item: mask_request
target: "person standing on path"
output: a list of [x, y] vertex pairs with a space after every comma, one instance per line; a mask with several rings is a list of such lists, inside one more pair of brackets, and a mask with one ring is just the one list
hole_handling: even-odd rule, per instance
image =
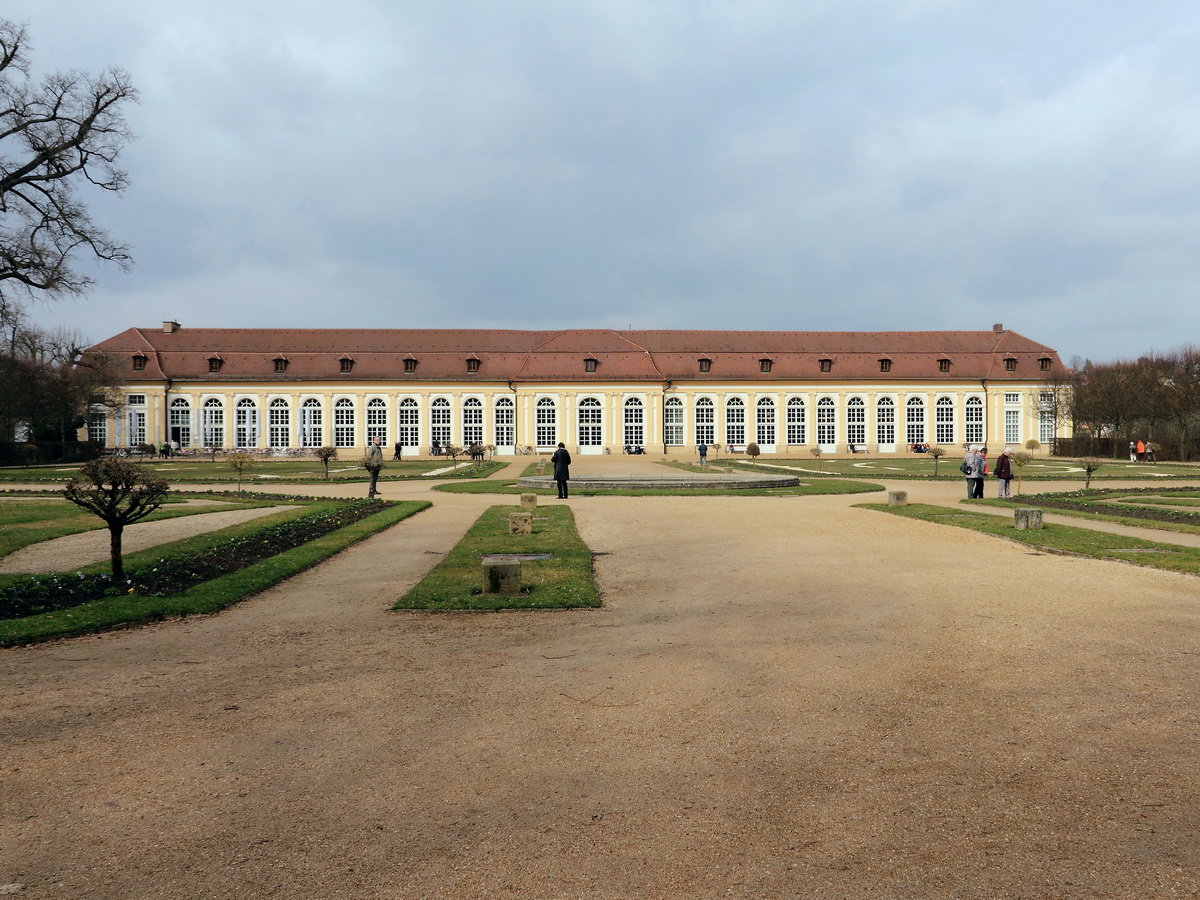
[[701, 443], [698, 448], [700, 464], [701, 468], [706, 465], [707, 450], [707, 446], [705, 443]]
[[370, 475], [370, 481], [368, 495], [368, 499], [375, 499], [378, 475], [383, 465], [383, 458], [380, 443], [380, 438], [377, 436], [372, 439], [368, 446], [366, 467]]
[[569, 468], [572, 458], [561, 441], [551, 458], [554, 469], [553, 477], [558, 487], [558, 499], [568, 499]]
[[971, 499], [982, 498], [983, 474], [984, 461], [977, 447], [971, 446], [964, 456], [963, 462], [960, 468], [963, 472], [966, 480], [967, 498]]
[[1005, 448], [996, 460], [995, 475], [999, 480], [998, 497], [1003, 499], [1011, 497], [1010, 483], [1013, 477], [1012, 465], [1009, 448]]

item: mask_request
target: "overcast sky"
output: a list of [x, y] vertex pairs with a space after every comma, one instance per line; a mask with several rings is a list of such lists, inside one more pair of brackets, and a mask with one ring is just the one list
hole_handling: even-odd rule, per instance
[[34, 309], [41, 323], [76, 325], [95, 340], [174, 317], [186, 327], [426, 327], [915, 330], [989, 329], [996, 321], [1071, 356], [1108, 360], [1200, 341], [1200, 3], [1168, 0], [892, 0], [493, 2], [355, 0], [165, 3], [158, 0], [8, 0], [2, 15], [29, 25], [37, 69], [125, 67], [142, 94], [128, 116], [139, 137], [123, 157], [133, 185], [119, 198], [89, 194], [95, 216], [134, 248], [135, 269], [99, 268], [89, 297]]

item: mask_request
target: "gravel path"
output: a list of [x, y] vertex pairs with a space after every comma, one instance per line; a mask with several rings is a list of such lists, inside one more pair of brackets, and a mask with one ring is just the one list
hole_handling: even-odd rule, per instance
[[[110, 555], [110, 536], [107, 527], [66, 536], [23, 548], [0, 560], [0, 573], [36, 573], [70, 571], [108, 559]], [[125, 554], [190, 537], [269, 515], [291, 507], [287, 505], [196, 514], [151, 522], [136, 523], [125, 528], [122, 537], [122, 547]]]
[[[1200, 889], [1199, 620], [1196, 579], [1122, 565], [1045, 555], [982, 535], [852, 508], [870, 497], [584, 498], [569, 500], [595, 561], [607, 605], [598, 611], [456, 615], [389, 613], [386, 607], [452, 546], [492, 497], [431, 494], [435, 507], [222, 615], [1, 652], [0, 880], [29, 898], [783, 898], [1111, 898], [1188, 896]], [[387, 497], [424, 495], [425, 485], [392, 484]], [[941, 487], [906, 484], [913, 501], [933, 499]]]

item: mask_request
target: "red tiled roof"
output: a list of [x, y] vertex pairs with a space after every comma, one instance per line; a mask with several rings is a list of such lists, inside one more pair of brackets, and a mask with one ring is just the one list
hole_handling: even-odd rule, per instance
[[[1030, 380], [1065, 371], [1054, 350], [1011, 331], [859, 332], [604, 330], [522, 331], [471, 329], [180, 329], [168, 334], [159, 329], [132, 328], [93, 347], [91, 351], [130, 357], [127, 380], [219, 381], [376, 380], [403, 382], [453, 381], [556, 382], [661, 381], [735, 381], [952, 380], [967, 379]], [[139, 352], [146, 355], [144, 371], [132, 371], [132, 357]], [[220, 373], [209, 373], [208, 359], [218, 354], [222, 362]], [[339, 372], [342, 357], [355, 360], [350, 374]], [[287, 358], [286, 372], [275, 373], [274, 359]], [[414, 373], [403, 371], [406, 357], [418, 361]], [[712, 360], [710, 372], [699, 372], [700, 358]], [[938, 360], [951, 359], [950, 372], [939, 372]], [[597, 360], [595, 373], [584, 372], [587, 358]], [[821, 359], [832, 359], [831, 372], [820, 372]], [[773, 360], [769, 374], [759, 370], [763, 358]], [[1004, 359], [1017, 359], [1016, 371], [1005, 370]], [[478, 359], [478, 371], [468, 372], [466, 359]], [[880, 372], [880, 359], [891, 360], [890, 371]], [[1041, 369], [1041, 359], [1050, 359], [1050, 371]]]

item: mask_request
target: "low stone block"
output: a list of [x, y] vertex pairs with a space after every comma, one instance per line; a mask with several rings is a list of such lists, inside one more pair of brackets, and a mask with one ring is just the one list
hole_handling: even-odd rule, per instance
[[532, 534], [532, 514], [528, 512], [514, 512], [508, 516], [510, 535], [521, 535]]
[[534, 509], [537, 505], [537, 495], [534, 493], [522, 493], [520, 496], [520, 504], [523, 509]]
[[900, 506], [907, 505], [907, 491], [888, 491], [888, 506]]
[[482, 591], [486, 594], [506, 594], [513, 595], [520, 593], [521, 571], [521, 563], [517, 560], [489, 561], [485, 560], [482, 564]]
[[1039, 508], [1019, 508], [1014, 510], [1015, 529], [1019, 530], [1043, 530], [1043, 510]]

